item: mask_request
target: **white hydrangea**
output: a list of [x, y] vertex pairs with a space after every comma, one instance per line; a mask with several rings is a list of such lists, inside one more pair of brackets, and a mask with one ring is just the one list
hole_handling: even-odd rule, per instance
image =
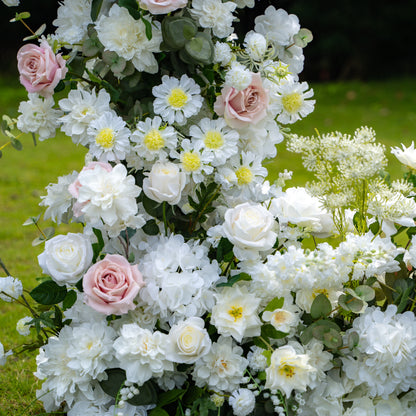
[[62, 112], [58, 109], [53, 108], [55, 104], [52, 97], [43, 98], [35, 93], [28, 93], [29, 101], [22, 101], [19, 106], [19, 112], [22, 114], [18, 116], [17, 127], [20, 130], [25, 133], [31, 133], [38, 134], [41, 141], [55, 136], [56, 129], [60, 126], [60, 117], [62, 116]]
[[250, 414], [254, 409], [256, 400], [254, 394], [251, 390], [244, 388], [240, 388], [232, 394], [229, 398], [229, 402], [233, 410], [233, 414], [236, 416], [246, 416]]
[[230, 392], [238, 389], [244, 375], [245, 370], [248, 364], [248, 360], [242, 356], [243, 350], [241, 347], [236, 345], [231, 337], [220, 336], [216, 342], [212, 344], [210, 352], [196, 362], [192, 375], [196, 385], [201, 388], [206, 386], [216, 391], [226, 391]]
[[149, 16], [147, 18], [151, 25], [152, 31], [152, 38], [149, 40], [146, 35], [146, 27], [142, 20], [136, 20], [131, 16], [126, 8], [114, 4], [111, 8], [108, 16], [101, 16], [96, 23], [96, 28], [99, 39], [106, 49], [115, 52], [121, 57], [132, 62], [137, 70], [155, 74], [158, 70], [158, 64], [156, 59], [154, 53], [160, 52], [160, 44], [162, 40], [162, 36], [160, 26], [160, 22], [151, 20]]
[[205, 28], [211, 28], [214, 35], [220, 38], [224, 38], [230, 35], [233, 32], [232, 23], [235, 18], [232, 13], [236, 8], [237, 5], [231, 1], [222, 2], [221, 0], [192, 0], [192, 7], [190, 10], [192, 17], [198, 20], [200, 25]]
[[23, 291], [23, 286], [21, 281], [17, 278], [12, 277], [8, 276], [6, 277], [0, 277], [0, 299], [1, 299], [7, 302], [12, 302], [17, 299], [22, 295]]

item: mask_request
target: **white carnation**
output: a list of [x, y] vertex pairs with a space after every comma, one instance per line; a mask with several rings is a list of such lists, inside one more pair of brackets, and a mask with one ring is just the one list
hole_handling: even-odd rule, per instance
[[1, 299], [7, 302], [12, 302], [17, 299], [22, 295], [23, 291], [23, 287], [22, 282], [18, 279], [10, 276], [5, 277], [0, 277], [0, 299]]
[[233, 57], [232, 53], [231, 48], [228, 43], [222, 42], [217, 41], [215, 45], [214, 52], [214, 62], [219, 63], [223, 66], [225, 66], [229, 64]]
[[250, 389], [240, 388], [231, 395], [229, 399], [229, 402], [233, 410], [233, 414], [236, 416], [246, 416], [250, 414], [254, 410], [255, 404], [255, 395]]
[[225, 84], [234, 88], [239, 91], [241, 91], [245, 89], [251, 84], [252, 80], [252, 72], [247, 68], [243, 65], [235, 61], [231, 65], [230, 69], [227, 72], [225, 76]]

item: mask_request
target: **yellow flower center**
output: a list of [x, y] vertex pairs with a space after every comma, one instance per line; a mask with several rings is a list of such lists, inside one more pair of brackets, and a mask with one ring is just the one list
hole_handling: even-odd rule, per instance
[[170, 94], [168, 98], [168, 102], [172, 108], [181, 108], [187, 103], [188, 99], [188, 97], [186, 93], [180, 88], [176, 88], [172, 89]]
[[286, 322], [287, 318], [287, 312], [285, 311], [275, 311], [272, 316], [273, 320], [276, 324], [280, 324]]
[[224, 142], [222, 135], [219, 132], [215, 131], [209, 131], [205, 134], [205, 137], [204, 142], [206, 147], [212, 149], [218, 149], [223, 146]]
[[154, 129], [152, 129], [145, 135], [144, 140], [144, 144], [149, 150], [154, 151], [160, 150], [165, 144], [165, 142], [162, 136], [159, 131], [160, 130]]
[[190, 152], [187, 152], [183, 155], [182, 159], [182, 163], [184, 170], [188, 172], [192, 172], [197, 170], [200, 168], [201, 164], [201, 160], [198, 154]]
[[106, 149], [109, 149], [113, 147], [115, 140], [115, 133], [113, 129], [107, 127], [101, 130], [100, 130], [95, 139], [97, 144]]
[[243, 166], [239, 168], [235, 173], [238, 180], [238, 184], [241, 185], [247, 184], [251, 183], [253, 179], [253, 175], [252, 170], [247, 167]]
[[324, 294], [327, 297], [329, 297], [329, 293], [327, 289], [323, 288], [325, 289], [318, 289], [313, 291], [313, 298], [314, 298], [320, 294]]
[[279, 368], [279, 371], [280, 375], [290, 378], [294, 376], [295, 374], [295, 367], [285, 364]]
[[293, 92], [282, 97], [282, 104], [285, 110], [289, 113], [296, 113], [301, 107], [303, 102], [301, 94], [297, 93], [298, 92]]
[[235, 322], [243, 316], [243, 311], [242, 307], [238, 307], [234, 306], [227, 312], [234, 318], [234, 322]]

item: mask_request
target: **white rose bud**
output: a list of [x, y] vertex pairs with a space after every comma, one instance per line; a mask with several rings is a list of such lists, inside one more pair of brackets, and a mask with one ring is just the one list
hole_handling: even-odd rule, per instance
[[44, 273], [49, 275], [59, 284], [74, 284], [79, 280], [91, 264], [93, 253], [92, 247], [90, 241], [82, 234], [77, 234], [69, 233], [66, 235], [58, 235], [45, 242], [45, 251], [38, 256], [38, 262]]
[[179, 201], [186, 182], [186, 176], [184, 172], [180, 172], [178, 165], [171, 162], [156, 162], [153, 166], [147, 178], [144, 179], [143, 184], [143, 190], [147, 197], [159, 203], [167, 202], [171, 205], [176, 205]]
[[273, 216], [266, 208], [259, 204], [243, 203], [232, 209], [227, 210], [224, 217], [225, 221], [223, 225], [223, 230], [226, 237], [234, 246], [234, 254], [241, 260], [256, 258], [259, 252], [271, 249], [275, 243], [277, 236], [275, 230], [275, 221]]
[[170, 349], [167, 355], [168, 359], [175, 362], [190, 364], [195, 362], [201, 357], [207, 354], [211, 347], [211, 341], [207, 332], [204, 327], [204, 321], [200, 318], [196, 317], [192, 317], [175, 325], [171, 329], [169, 334], [170, 342]]

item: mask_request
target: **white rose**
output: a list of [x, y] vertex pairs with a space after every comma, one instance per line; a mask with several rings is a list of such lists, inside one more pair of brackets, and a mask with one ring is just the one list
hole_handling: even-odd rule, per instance
[[59, 284], [74, 284], [79, 280], [91, 264], [93, 253], [92, 247], [90, 241], [82, 234], [77, 234], [69, 233], [66, 235], [58, 235], [45, 242], [45, 251], [38, 256], [38, 262], [44, 273], [49, 275]]
[[234, 254], [241, 260], [255, 257], [258, 252], [271, 249], [276, 241], [277, 235], [274, 231], [275, 225], [274, 217], [266, 208], [259, 204], [244, 203], [226, 211], [224, 216], [225, 220], [223, 226], [223, 230], [226, 237], [234, 246]]
[[171, 341], [170, 346], [171, 347], [167, 355], [170, 360], [179, 363], [191, 364], [201, 357], [207, 354], [211, 347], [211, 341], [207, 332], [204, 327], [204, 321], [200, 318], [196, 317], [192, 317], [175, 325], [170, 329], [169, 337]]
[[177, 204], [180, 200], [182, 191], [184, 188], [186, 180], [186, 176], [184, 172], [180, 172], [178, 165], [171, 162], [156, 162], [153, 166], [147, 178], [144, 179], [143, 184], [143, 190], [147, 197], [157, 202], [167, 202], [171, 205]]

